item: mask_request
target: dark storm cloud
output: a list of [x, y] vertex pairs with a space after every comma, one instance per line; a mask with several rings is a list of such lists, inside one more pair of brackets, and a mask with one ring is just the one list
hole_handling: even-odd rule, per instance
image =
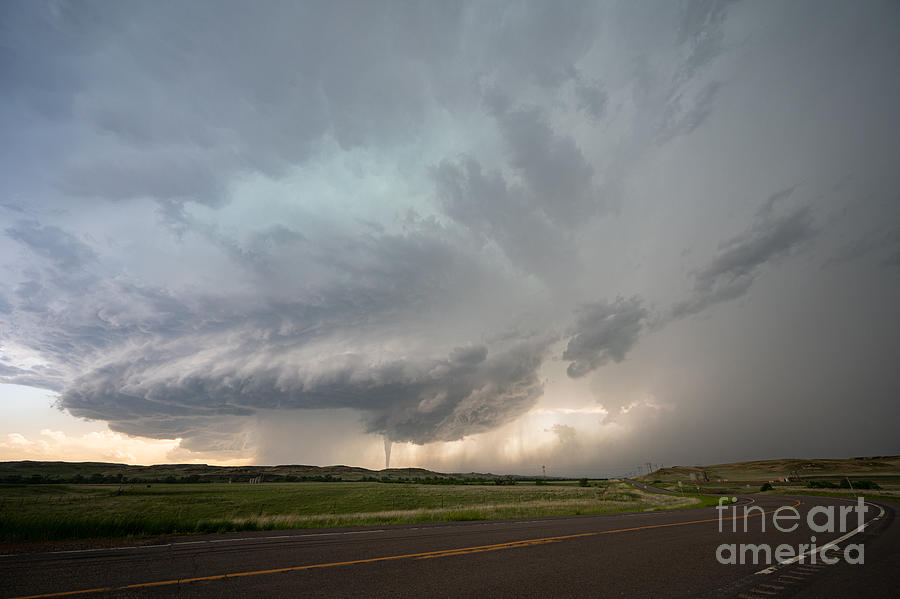
[[[425, 442], [454, 439], [491, 429], [516, 417], [532, 406], [543, 389], [536, 373], [553, 338], [516, 332], [486, 344], [457, 347], [439, 358], [431, 348], [415, 356], [391, 355], [378, 347], [387, 338], [405, 334], [403, 322], [417, 317], [427, 322], [442, 305], [454, 303], [470, 286], [482, 288], [483, 269], [474, 254], [463, 252], [446, 242], [430, 224], [413, 222], [407, 234], [349, 237], [330, 230], [327, 243], [317, 238], [318, 249], [310, 253], [306, 235], [279, 225], [257, 232], [245, 242], [218, 240], [256, 285], [255, 298], [195, 294], [176, 296], [167, 291], [110, 281], [92, 281], [74, 294], [63, 274], [53, 269], [19, 284], [13, 315], [33, 336], [19, 340], [66, 370], [49, 373], [3, 365], [2, 381], [58, 389], [68, 380], [59, 404], [78, 417], [106, 420], [116, 431], [158, 438], [184, 437], [186, 447], [221, 451], [240, 428], [233, 419], [250, 416], [262, 409], [352, 408], [366, 414], [368, 428], [398, 441]], [[66, 232], [33, 224], [19, 226], [9, 236], [63, 269], [82, 256], [94, 256]], [[331, 276], [310, 289], [310, 281], [285, 279], [285, 272], [305, 259], [307, 272], [323, 267]], [[200, 434], [221, 420], [233, 422], [223, 434]], [[416, 328], [424, 333], [435, 325], [423, 323]], [[40, 233], [51, 231], [56, 244]]]
[[66, 163], [58, 179], [65, 193], [114, 199], [147, 198], [222, 204], [225, 184], [235, 172], [262, 172], [275, 177], [308, 157], [313, 145], [330, 134], [344, 147], [409, 135], [425, 107], [422, 90], [454, 83], [435, 76], [444, 57], [453, 52], [463, 7], [444, 3], [388, 6], [366, 2], [285, 4], [271, 3], [264, 12], [238, 2], [179, 4], [176, 19], [170, 3], [18, 3], [7, 5], [5, 28], [12, 42], [1, 68], [23, 102], [34, 108], [51, 104], [57, 114], [76, 116], [84, 127], [82, 151]]
[[30, 386], [59, 392], [63, 390], [65, 383], [64, 373], [54, 368], [41, 365], [36, 365], [28, 369], [18, 367], [4, 363], [4, 357], [0, 353], [0, 383]]
[[504, 110], [496, 115], [501, 133], [510, 151], [510, 164], [519, 171], [528, 189], [528, 202], [555, 223], [568, 228], [594, 215], [602, 205], [602, 200], [593, 183], [594, 170], [572, 138], [554, 133], [540, 109], [532, 107]]
[[715, 81], [708, 84], [692, 95], [684, 95], [680, 92], [669, 100], [663, 112], [662, 122], [657, 135], [662, 140], [669, 140], [676, 136], [690, 134], [700, 126], [713, 112], [715, 100], [720, 88], [720, 83]]
[[[714, 66], [723, 52], [724, 29], [732, 2], [715, 0], [692, 0], [668, 5], [672, 11], [671, 18], [679, 24], [675, 28], [659, 18], [659, 8], [636, 4], [624, 7], [621, 24], [642, 28], [639, 38], [674, 35], [675, 62], [670, 69], [661, 71], [648, 61], [645, 53], [639, 52], [634, 68], [635, 82], [634, 90], [635, 104], [634, 124], [635, 134], [630, 151], [644, 151], [644, 144], [669, 142], [677, 137], [690, 134], [700, 127], [714, 112], [723, 84], [715, 75]], [[657, 29], [660, 23], [665, 23], [664, 29]]]
[[755, 223], [744, 233], [722, 244], [718, 252], [708, 264], [695, 273], [693, 295], [690, 299], [677, 303], [672, 310], [672, 318], [680, 318], [701, 312], [712, 305], [737, 298], [746, 293], [765, 265], [785, 256], [809, 240], [815, 235], [810, 208], [806, 206], [775, 215], [772, 211], [774, 204], [788, 195], [782, 192], [772, 196], [759, 214]]
[[649, 313], [639, 298], [618, 298], [613, 302], [600, 302], [584, 306], [577, 311], [577, 316], [572, 335], [563, 354], [563, 359], [571, 362], [567, 369], [567, 374], [573, 378], [581, 377], [596, 369], [610, 361], [619, 362], [625, 359], [627, 353], [636, 343], [644, 327]]
[[447, 214], [485, 242], [495, 241], [512, 262], [527, 272], [537, 272], [549, 277], [566, 260], [568, 245], [563, 232], [549, 220], [543, 212], [532, 204], [527, 191], [516, 185], [508, 183], [500, 172], [486, 171], [478, 161], [470, 157], [464, 157], [454, 161], [444, 161], [433, 170], [438, 195]]
[[604, 203], [594, 183], [594, 170], [572, 138], [558, 134], [550, 127], [542, 110], [536, 107], [511, 108], [507, 97], [497, 89], [486, 93], [486, 103], [491, 114], [495, 117], [508, 154], [509, 165], [519, 177], [517, 183], [508, 182], [501, 172], [485, 169], [475, 158], [467, 156], [451, 161], [445, 159], [433, 171], [438, 196], [447, 215], [477, 234], [497, 243], [511, 261], [526, 270], [550, 278], [560, 274], [560, 267], [573, 259], [570, 239], [572, 230], [604, 211]]
[[679, 36], [682, 43], [687, 45], [689, 53], [681, 74], [686, 77], [690, 76], [698, 69], [709, 64], [721, 53], [724, 35], [723, 29], [727, 16], [728, 8], [737, 0], [692, 0], [681, 5], [681, 15], [679, 27]]
[[36, 254], [51, 261], [56, 266], [63, 269], [76, 269], [80, 268], [96, 259], [96, 254], [89, 246], [82, 242], [73, 235], [54, 226], [44, 226], [33, 220], [19, 222], [12, 226], [5, 229], [6, 234], [11, 238], [23, 244]]
[[[421, 443], [456, 440], [470, 434], [486, 431], [515, 418], [531, 407], [543, 390], [536, 373], [544, 358], [549, 339], [523, 340], [491, 352], [485, 347], [455, 349], [444, 359], [409, 359], [374, 362], [372, 356], [360, 354], [333, 355], [309, 368], [284, 363], [270, 345], [253, 342], [216, 354], [214, 363], [194, 355], [175, 357], [168, 348], [141, 347], [141, 354], [88, 373], [65, 390], [60, 403], [76, 416], [109, 421], [112, 428], [132, 434], [165, 438], [190, 436], [194, 427], [210, 426], [220, 417], [247, 416], [261, 409], [351, 408], [367, 414], [367, 428], [395, 440]], [[277, 345], [281, 353], [302, 345], [302, 338], [280, 339]]]
[[[178, 19], [171, 18], [171, 5], [125, 3], [75, 6], [64, 3], [55, 8], [24, 5], [12, 12], [8, 29], [31, 32], [31, 36], [16, 35], [17, 49], [9, 53], [6, 69], [19, 83], [16, 89], [31, 106], [42, 96], [67, 98], [62, 105], [87, 128], [80, 137], [91, 143], [65, 162], [57, 180], [62, 190], [70, 195], [111, 199], [153, 198], [168, 206], [189, 200], [217, 207], [228, 200], [227, 184], [234, 173], [257, 171], [276, 178], [308, 158], [322, 140], [331, 136], [344, 148], [410, 139], [434, 99], [453, 112], [478, 99], [465, 96], [481, 77], [514, 91], [521, 80], [552, 88], [578, 75], [574, 64], [589, 49], [596, 31], [599, 8], [593, 3], [568, 3], [565, 9], [541, 3], [469, 7], [462, 4], [342, 3], [271, 4], [262, 12], [238, 3], [196, 3], [178, 8]], [[532, 157], [556, 160], [548, 166], [557, 176], [542, 180], [544, 196], [554, 181], [577, 186], [580, 179], [561, 179], [558, 171], [574, 158], [569, 171], [585, 170], [583, 161], [568, 141], [557, 142], [552, 154]], [[603, 112], [606, 97], [592, 85], [578, 83], [581, 105], [597, 118]], [[463, 52], [490, 53], [492, 60], [474, 64], [474, 73], [462, 72], [448, 61]], [[509, 135], [549, 136], [529, 115], [514, 115], [525, 119], [526, 131], [507, 130]], [[461, 26], [478, 20], [498, 25], [499, 29], [475, 27], [463, 36]], [[59, 48], [55, 56], [88, 56], [90, 60], [51, 60], [45, 47]], [[52, 62], [52, 68], [42, 68], [42, 61]]]
[[500, 24], [499, 31], [491, 35], [488, 56], [492, 57], [485, 70], [496, 75], [502, 82], [514, 84], [516, 80], [525, 80], [546, 87], [556, 87], [572, 77], [576, 70], [576, 63], [590, 48], [594, 40], [601, 17], [602, 9], [596, 2], [578, 0], [567, 3], [564, 9], [551, 3], [535, 2], [514, 3], [490, 8], [481, 16], [489, 23], [495, 22]]
[[579, 109], [583, 110], [595, 120], [599, 120], [604, 117], [608, 103], [608, 96], [599, 83], [587, 83], [580, 80], [575, 83], [575, 91]]
[[836, 251], [834, 256], [826, 262], [825, 266], [850, 262], [872, 256], [878, 256], [883, 266], [900, 266], [900, 229], [892, 229], [877, 228], [843, 245]]

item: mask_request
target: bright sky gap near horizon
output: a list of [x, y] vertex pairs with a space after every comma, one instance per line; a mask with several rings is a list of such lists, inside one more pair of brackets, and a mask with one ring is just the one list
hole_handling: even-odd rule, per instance
[[82, 2], [10, 0], [0, 4], [0, 420], [0, 460], [37, 459], [156, 463], [384, 465], [386, 439], [392, 443], [391, 465], [453, 470], [605, 476], [638, 463], [691, 464], [770, 458], [896, 454], [900, 409], [900, 4], [891, 1], [681, 2]]

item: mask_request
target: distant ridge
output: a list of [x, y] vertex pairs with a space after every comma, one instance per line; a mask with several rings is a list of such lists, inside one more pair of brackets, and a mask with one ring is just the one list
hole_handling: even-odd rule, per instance
[[266, 482], [288, 482], [310, 480], [338, 480], [345, 481], [386, 480], [391, 481], [429, 479], [465, 480], [526, 479], [536, 478], [517, 475], [499, 475], [491, 473], [443, 473], [415, 467], [375, 470], [344, 465], [318, 466], [296, 464], [268, 466], [213, 466], [205, 464], [177, 464], [131, 465], [119, 463], [90, 462], [40, 461], [0, 461], [0, 482], [102, 482], [107, 483], [130, 482], [241, 482], [261, 477]]
[[712, 480], [751, 481], [767, 481], [790, 477], [798, 479], [872, 475], [894, 475], [900, 473], [900, 455], [892, 456], [870, 456], [836, 459], [787, 458], [783, 459], [750, 461], [698, 466], [671, 466], [643, 475], [641, 479], [666, 481], [687, 480], [693, 475], [698, 480], [704, 480], [704, 476]]

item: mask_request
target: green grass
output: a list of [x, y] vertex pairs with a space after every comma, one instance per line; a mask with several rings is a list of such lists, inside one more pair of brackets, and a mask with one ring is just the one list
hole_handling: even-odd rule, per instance
[[820, 490], [797, 488], [777, 488], [773, 491], [767, 493], [785, 495], [803, 495], [846, 498], [851, 499], [860, 496], [867, 500], [877, 501], [900, 502], [900, 494], [887, 495], [876, 492], [862, 491], [854, 493], [852, 492], [838, 492], [834, 490]]
[[[699, 494], [688, 489], [679, 490], [678, 486], [674, 484], [674, 491], [679, 493], [679, 497], [690, 498], [693, 500], [693, 504], [682, 506], [685, 507], [712, 507], [718, 505], [719, 495]], [[658, 484], [650, 486], [661, 489], [666, 489], [665, 485]], [[640, 490], [639, 488], [628, 483], [623, 483], [636, 490]], [[671, 509], [680, 509], [677, 507]]]
[[[700, 484], [703, 493], [731, 495], [760, 493], [763, 481], [774, 481], [769, 494], [790, 494], [851, 497], [855, 494], [849, 489], [822, 489], [810, 488], [810, 482], [819, 481], [840, 486], [843, 478], [848, 477], [857, 485], [862, 481], [874, 481], [880, 488], [876, 490], [855, 490], [868, 498], [900, 501], [900, 456], [876, 456], [860, 458], [836, 459], [783, 459], [702, 466], [676, 466], [663, 468], [639, 479], [654, 482], [654, 486], [664, 489], [678, 491], [678, 481], [682, 482], [685, 491], [695, 491], [695, 485], [689, 478], [705, 473], [711, 481]], [[801, 480], [783, 482], [783, 477], [800, 476]]]
[[203, 484], [162, 484], [126, 486], [98, 485], [0, 485], [0, 541], [9, 542], [96, 538], [133, 537], [248, 530], [325, 527], [608, 513], [694, 507], [704, 503], [696, 498], [648, 494], [618, 482], [595, 483], [591, 487], [536, 485], [495, 486], [353, 483]]
[[[859, 494], [867, 499], [900, 502], [900, 470], [897, 457], [836, 460], [771, 460], [763, 462], [750, 462], [703, 467], [713, 481], [700, 486], [704, 493], [731, 495], [760, 493], [761, 484], [737, 484], [733, 482], [717, 482], [716, 478], [742, 478], [746, 480], [773, 480], [772, 489], [763, 493], [768, 494], [791, 495], [807, 495], [852, 498]], [[701, 470], [693, 467], [670, 467], [652, 473], [655, 487], [678, 491], [677, 481], [681, 479], [686, 491], [695, 489], [689, 478], [690, 473]], [[800, 472], [804, 480], [789, 482], [779, 481], [780, 473], [787, 475], [792, 468]], [[845, 475], [852, 481], [855, 489], [841, 488]], [[878, 489], [860, 489], [866, 480], [878, 485]], [[821, 482], [833, 485], [837, 488], [814, 488]]]
[[[856, 488], [858, 480], [851, 477], [855, 487], [852, 491], [850, 488], [810, 488], [809, 481], [789, 483], [776, 483], [773, 490], [767, 493], [791, 495], [813, 495], [835, 497], [852, 498], [859, 495], [867, 499], [900, 502], [900, 477], [890, 476], [870, 477], [880, 487], [876, 489], [864, 489]], [[841, 481], [831, 481], [837, 483]]]
[[848, 476], [852, 478], [873, 479], [882, 476], [900, 476], [900, 456], [878, 456], [874, 457], [838, 459], [782, 459], [732, 463], [703, 466], [677, 466], [667, 467], [652, 473], [647, 480], [660, 480], [667, 484], [678, 480], [689, 481], [690, 475], [705, 472], [711, 481], [722, 479], [729, 481], [760, 481], [777, 480], [795, 473], [805, 479], [820, 477], [833, 477]]

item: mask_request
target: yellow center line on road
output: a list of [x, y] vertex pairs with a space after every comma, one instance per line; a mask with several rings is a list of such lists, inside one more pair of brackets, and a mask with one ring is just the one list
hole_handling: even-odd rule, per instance
[[[489, 546], [448, 550], [438, 552], [433, 555], [429, 555], [417, 557], [416, 559], [429, 559], [452, 556], [489, 551], [508, 549], [558, 542], [563, 538], [545, 538], [543, 539], [538, 539], [514, 542]], [[597, 533], [583, 533], [575, 536], [592, 536]], [[564, 538], [574, 538], [571, 536]]]
[[[11, 599], [38, 599], [110, 592], [153, 587], [175, 585], [183, 583], [201, 582], [308, 570], [415, 558], [424, 559], [462, 555], [473, 553], [509, 549], [556, 542], [570, 539], [668, 527], [692, 525], [720, 521], [718, 518], [649, 525], [603, 531], [599, 531], [517, 541], [488, 545], [380, 557], [261, 570], [249, 571], [133, 584], [114, 587], [104, 587], [15, 597]], [[740, 520], [755, 516], [774, 513], [776, 510], [722, 519], [722, 521]], [[798, 501], [791, 508], [802, 504]]]

